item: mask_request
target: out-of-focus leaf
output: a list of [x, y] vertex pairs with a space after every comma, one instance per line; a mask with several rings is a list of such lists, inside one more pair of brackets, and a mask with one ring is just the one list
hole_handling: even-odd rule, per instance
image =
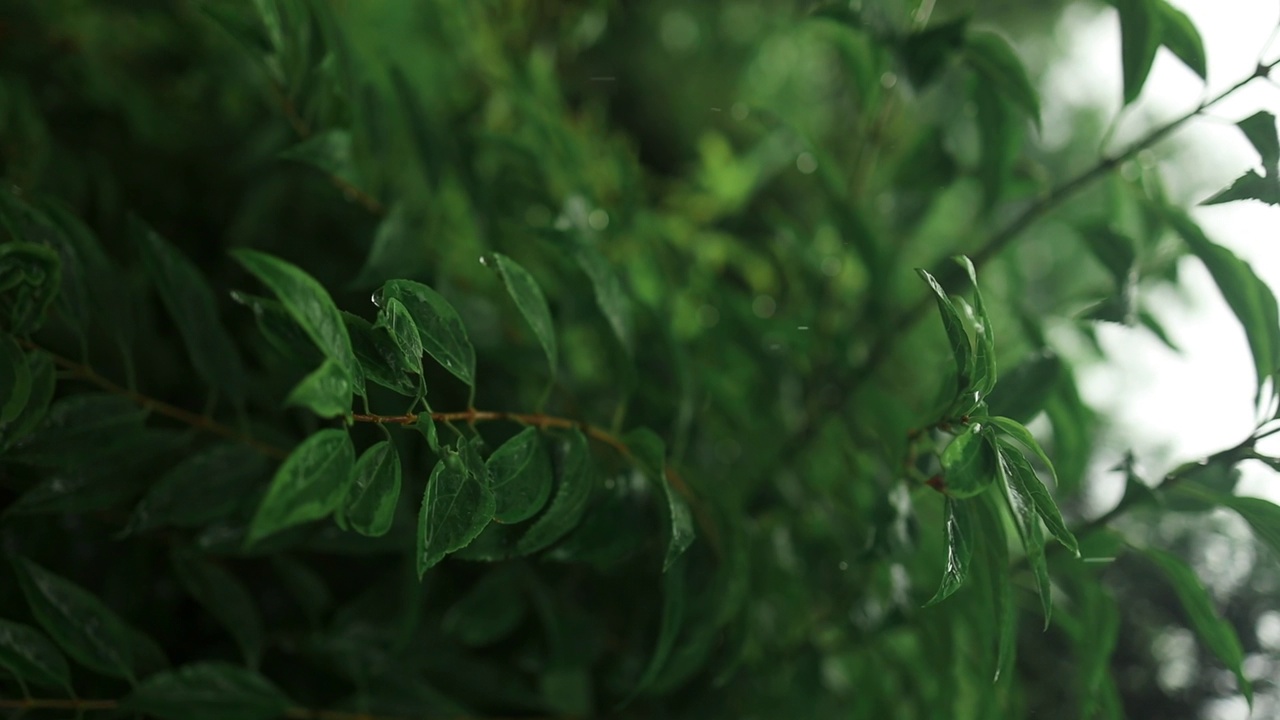
[[995, 615], [996, 646], [995, 665], [993, 681], [998, 681], [1003, 673], [1012, 668], [1015, 643], [1017, 612], [1013, 602], [1007, 542], [1004, 524], [993, 493], [986, 493], [973, 500], [976, 543], [974, 565], [978, 568], [987, 585], [984, 597], [989, 602], [989, 610]]
[[914, 85], [922, 88], [933, 80], [948, 60], [957, 55], [964, 45], [968, 22], [967, 18], [962, 18], [907, 35], [898, 42], [898, 53], [906, 67], [908, 76]]
[[1256, 200], [1272, 205], [1280, 204], [1280, 178], [1275, 176], [1265, 177], [1260, 176], [1255, 170], [1250, 169], [1234, 181], [1232, 185], [1206, 200], [1201, 204], [1208, 205], [1221, 204], [1241, 200]]
[[1200, 34], [1188, 16], [1165, 0], [1152, 0], [1155, 11], [1159, 18], [1162, 44], [1167, 48], [1203, 80], [1207, 78], [1207, 66], [1205, 50]]
[[457, 638], [463, 644], [474, 647], [481, 647], [499, 641], [515, 630], [523, 620], [527, 612], [526, 591], [520, 581], [520, 576], [510, 565], [496, 569], [486, 574], [456, 603], [445, 614], [441, 621], [444, 632]]
[[386, 534], [391, 528], [401, 487], [401, 467], [399, 455], [394, 444], [386, 439], [371, 446], [361, 455], [354, 468], [354, 479], [345, 500], [343, 514], [346, 522], [356, 531], [366, 536], [380, 536]]
[[1280, 559], [1280, 506], [1263, 499], [1228, 495], [1223, 498], [1223, 504], [1236, 511], [1248, 523], [1259, 540], [1277, 554], [1277, 559]]
[[[26, 354], [24, 358], [29, 379], [29, 390], [27, 398], [18, 414], [8, 422], [0, 422], [0, 448], [5, 448], [13, 441], [23, 438], [40, 423], [47, 415], [54, 392], [56, 383], [54, 366], [44, 352], [32, 352]], [[15, 374], [23, 371], [15, 370]]]
[[1040, 122], [1040, 106], [1039, 93], [1031, 82], [1026, 69], [1008, 42], [1001, 36], [995, 33], [982, 31], [968, 31], [965, 36], [964, 49], [965, 58], [984, 83], [988, 84], [1004, 95], [1030, 118], [1038, 128]]
[[240, 649], [248, 666], [258, 666], [264, 647], [264, 631], [261, 617], [249, 591], [232, 573], [187, 548], [175, 546], [171, 554], [171, 564], [180, 583], [187, 592], [231, 633]]
[[558, 365], [558, 347], [550, 310], [545, 297], [537, 282], [529, 272], [507, 256], [495, 253], [490, 264], [502, 279], [509, 294], [534, 333], [547, 357], [552, 376], [554, 376]]
[[30, 626], [0, 618], [0, 667], [9, 673], [21, 683], [29, 683], [41, 687], [71, 690], [70, 669], [64, 656], [45, 634]]
[[162, 526], [197, 527], [230, 515], [245, 503], [245, 499], [269, 468], [265, 458], [255, 450], [241, 443], [227, 442], [208, 447], [186, 458], [156, 481], [134, 508], [127, 527], [127, 532], [139, 532]]
[[344, 430], [330, 428], [314, 433], [295, 448], [277, 471], [266, 494], [253, 519], [245, 544], [250, 545], [273, 533], [295, 525], [325, 517], [338, 508], [346, 496], [351, 482], [355, 457], [350, 438]]
[[12, 338], [7, 336], [0, 336], [0, 427], [17, 419], [24, 409], [32, 391], [32, 375], [30, 365], [22, 350]]
[[254, 671], [221, 662], [205, 662], [185, 666], [150, 678], [121, 701], [121, 709], [166, 720], [272, 720], [283, 717], [292, 704], [289, 698], [269, 681]]
[[695, 532], [692, 513], [686, 501], [672, 485], [666, 473], [665, 442], [648, 428], [639, 428], [625, 435], [624, 441], [630, 450], [634, 461], [647, 478], [662, 490], [667, 501], [666, 526], [668, 542], [664, 562], [664, 572], [670, 569], [675, 560], [691, 545], [695, 537]]
[[502, 523], [517, 523], [532, 517], [547, 503], [553, 481], [551, 465], [543, 443], [543, 439], [537, 428], [528, 427], [496, 449], [486, 463], [490, 476], [490, 487], [495, 496], [496, 506], [494, 519]]
[[1258, 153], [1267, 177], [1274, 181], [1280, 181], [1280, 138], [1277, 134], [1276, 117], [1272, 113], [1265, 111], [1260, 111], [1236, 123]]
[[686, 608], [686, 564], [677, 559], [668, 563], [664, 570], [663, 587], [663, 603], [661, 621], [654, 650], [644, 671], [629, 695], [629, 699], [639, 696], [656, 680], [668, 661], [685, 622]]
[[38, 330], [43, 323], [46, 310], [57, 296], [61, 281], [61, 266], [57, 253], [51, 248], [35, 243], [18, 241], [0, 244], [0, 329], [16, 335], [28, 335]]
[[624, 290], [620, 280], [607, 260], [592, 246], [580, 244], [573, 251], [574, 257], [589, 279], [594, 291], [596, 302], [622, 347], [630, 354], [634, 353], [633, 310], [630, 297]]
[[57, 467], [67, 467], [82, 463], [97, 461], [135, 446], [142, 434], [145, 411], [127, 399], [116, 395], [93, 393], [85, 393], [62, 398], [52, 405], [42, 424], [29, 436], [17, 444], [9, 454], [12, 459], [35, 465]]
[[1029, 422], [1041, 411], [1062, 370], [1063, 363], [1056, 354], [1048, 349], [1043, 349], [1025, 358], [1021, 363], [1002, 375], [1000, 381], [986, 399], [991, 414], [1005, 416], [1022, 423]]
[[474, 387], [475, 381], [475, 352], [462, 321], [453, 306], [433, 289], [420, 283], [406, 280], [393, 280], [386, 283], [379, 292], [381, 303], [394, 299], [402, 303], [415, 323], [424, 349], [447, 370], [468, 385]]
[[1122, 66], [1124, 101], [1126, 105], [1137, 99], [1149, 74], [1162, 38], [1162, 19], [1157, 6], [1158, 0], [1113, 0], [1119, 14], [1121, 34]]
[[947, 497], [945, 524], [947, 547], [947, 558], [942, 583], [934, 595], [924, 606], [927, 607], [946, 599], [962, 586], [967, 578], [973, 549], [973, 510], [968, 502]]
[[976, 120], [981, 150], [977, 173], [983, 188], [984, 208], [990, 210], [1005, 196], [1021, 146], [1023, 125], [1019, 120], [1017, 108], [1009, 98], [1001, 93], [999, 87], [975, 77], [971, 83], [971, 92], [977, 112]]
[[418, 531], [417, 567], [419, 578], [448, 554], [456, 551], [472, 542], [492, 519], [496, 506], [495, 498], [489, 487], [488, 471], [478, 460], [471, 458], [475, 451], [464, 446], [461, 451], [443, 447], [443, 456], [437, 463], [428, 482], [422, 505]]
[[428, 258], [424, 220], [411, 202], [398, 202], [393, 205], [378, 225], [364, 266], [352, 282], [352, 286], [364, 288], [378, 286], [391, 278], [415, 276], [426, 268]]
[[294, 161], [309, 165], [323, 172], [330, 177], [337, 178], [353, 188], [361, 188], [363, 184], [352, 156], [352, 137], [349, 131], [341, 129], [331, 129], [313, 135], [279, 154], [281, 159]]

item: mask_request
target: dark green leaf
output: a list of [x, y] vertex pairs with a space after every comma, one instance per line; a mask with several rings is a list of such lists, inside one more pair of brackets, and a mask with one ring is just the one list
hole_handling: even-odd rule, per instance
[[958, 256], [954, 259], [964, 268], [974, 290], [974, 309], [976, 313], [976, 325], [975, 332], [977, 343], [975, 355], [975, 369], [974, 388], [984, 398], [996, 385], [997, 375], [995, 342], [993, 325], [985, 307], [977, 281], [975, 268], [967, 256]]
[[1080, 228], [1080, 236], [1090, 251], [1108, 271], [1117, 287], [1130, 283], [1137, 264], [1137, 243], [1133, 237], [1108, 225], [1098, 224]]
[[655, 484], [662, 490], [667, 501], [666, 527], [668, 540], [664, 563], [664, 572], [669, 569], [675, 561], [692, 543], [695, 537], [695, 532], [692, 513], [686, 501], [672, 484], [667, 472], [665, 442], [648, 428], [639, 428], [625, 435], [624, 440], [638, 468]]
[[620, 280], [610, 264], [599, 251], [590, 245], [580, 244], [574, 249], [574, 257], [589, 279], [593, 288], [597, 305], [608, 322], [621, 346], [630, 354], [634, 352], [633, 310], [630, 298], [624, 290]]
[[428, 482], [422, 505], [418, 533], [417, 567], [419, 578], [448, 554], [465, 547], [475, 539], [490, 521], [496, 508], [495, 498], [489, 487], [488, 473], [484, 466], [471, 457], [474, 451], [464, 447], [460, 451], [443, 447], [443, 456], [437, 463]]
[[136, 463], [120, 462], [83, 464], [54, 471], [26, 492], [4, 511], [8, 514], [84, 513], [124, 507], [142, 492], [148, 480]]
[[30, 436], [14, 447], [10, 457], [21, 462], [42, 466], [65, 467], [110, 457], [124, 449], [136, 448], [136, 440], [142, 437], [143, 420], [147, 412], [127, 399], [116, 395], [92, 393], [85, 393], [62, 398], [52, 405], [41, 426]]
[[351, 412], [352, 388], [348, 373], [331, 359], [326, 359], [321, 366], [304, 378], [289, 394], [285, 401], [286, 404], [307, 409], [321, 417], [328, 418], [344, 416]]
[[1202, 205], [1210, 205], [1221, 204], [1241, 200], [1256, 200], [1272, 205], [1280, 205], [1280, 177], [1274, 176], [1262, 177], [1254, 170], [1250, 169], [1234, 181], [1232, 185], [1204, 201]]
[[1166, 47], [1202, 79], [1207, 79], [1207, 67], [1205, 51], [1200, 34], [1187, 15], [1164, 0], [1153, 0], [1155, 11], [1159, 16], [1162, 36], [1162, 44]]
[[363, 185], [352, 157], [352, 137], [349, 131], [342, 129], [332, 129], [313, 135], [279, 154], [279, 158], [309, 165], [340, 181], [353, 188], [359, 188]]
[[235, 258], [275, 294], [289, 313], [326, 357], [334, 361], [347, 375], [357, 393], [364, 394], [363, 375], [354, 354], [351, 342], [341, 315], [328, 293], [321, 284], [294, 265], [260, 252], [242, 249], [234, 252]]
[[417, 327], [410, 313], [401, 301], [393, 297], [385, 299], [374, 325], [375, 329], [382, 328], [387, 332], [398, 352], [396, 356], [401, 371], [418, 376], [422, 371], [423, 344]]
[[400, 370], [399, 351], [391, 337], [384, 330], [376, 329], [367, 321], [357, 316], [344, 312], [343, 319], [350, 336], [355, 354], [365, 376], [368, 380], [406, 396], [417, 397], [419, 390], [419, 384], [416, 379]]
[[241, 667], [219, 662], [205, 662], [185, 666], [150, 678], [121, 702], [121, 709], [166, 720], [274, 720], [283, 716], [292, 704], [288, 697], [258, 673]]
[[350, 438], [343, 429], [323, 429], [310, 436], [295, 448], [277, 471], [265, 496], [251, 524], [245, 545], [251, 545], [266, 536], [291, 526], [325, 517], [338, 508], [345, 498], [351, 483], [355, 457]]
[[988, 84], [1007, 97], [1012, 103], [1029, 116], [1038, 128], [1040, 122], [1040, 106], [1039, 93], [1031, 82], [1024, 66], [1008, 42], [996, 33], [981, 31], [971, 31], [966, 34], [964, 52], [966, 59], [984, 83]]
[[558, 364], [558, 347], [550, 310], [543, 292], [531, 274], [513, 260], [502, 254], [494, 253], [492, 267], [500, 275], [508, 292], [529, 325], [546, 354], [551, 372], [554, 377]]
[[[1001, 444], [999, 449], [1003, 495], [1026, 554], [1026, 559], [1034, 576], [1045, 619], [1045, 630], [1049, 627], [1052, 610], [1051, 586], [1045, 552], [1045, 540], [1037, 508], [1030, 491], [1039, 482], [1032, 472], [1028, 480], [1026, 472], [1031, 470], [1017, 449]], [[1014, 463], [1021, 461], [1022, 467], [1015, 468]]]
[[240, 649], [248, 666], [258, 666], [264, 647], [264, 631], [261, 617], [248, 589], [229, 571], [186, 548], [175, 546], [171, 554], [171, 561], [176, 577], [184, 589], [231, 633]]
[[19, 414], [8, 423], [0, 422], [0, 448], [6, 447], [13, 441], [23, 438], [46, 418], [55, 389], [56, 381], [54, 367], [47, 354], [40, 352], [27, 353], [24, 359], [27, 365], [27, 372], [30, 379], [30, 388], [27, 400]]
[[1236, 124], [1245, 135], [1258, 153], [1268, 177], [1273, 181], [1280, 181], [1280, 138], [1277, 134], [1276, 118], [1272, 113], [1265, 111], [1260, 111]]
[[1017, 612], [1013, 602], [1007, 542], [1004, 524], [993, 493], [987, 493], [973, 500], [976, 547], [974, 565], [985, 582], [984, 597], [986, 608], [995, 615], [996, 647], [993, 681], [998, 681], [1003, 674], [1012, 667], [1015, 642]]
[[940, 460], [942, 465], [946, 494], [956, 498], [968, 498], [984, 492], [995, 480], [999, 471], [997, 457], [990, 437], [978, 421], [968, 426], [950, 442], [941, 455]]
[[270, 38], [260, 23], [251, 14], [232, 4], [220, 3], [201, 3], [197, 7], [246, 49], [254, 53], [264, 55], [270, 54], [274, 49]]
[[1049, 395], [1056, 383], [1064, 365], [1054, 351], [1043, 349], [1029, 356], [1011, 370], [1004, 373], [996, 387], [986, 399], [991, 414], [1005, 416], [1023, 423], [1029, 422], [1042, 410]]
[[964, 44], [968, 20], [961, 18], [905, 36], [899, 43], [898, 50], [902, 60], [906, 67], [908, 76], [914, 85], [921, 88], [931, 82], [949, 59], [958, 54]]
[[[1004, 456], [1008, 462], [1015, 482], [1021, 486], [1025, 495], [1031, 498], [1039, 514], [1054, 537], [1075, 555], [1079, 555], [1078, 543], [1066, 525], [1057, 506], [1048, 490], [1040, 480], [1020, 449], [1001, 439], [999, 443]], [[1024, 426], [1009, 419], [996, 416], [988, 419], [991, 423], [1035, 454], [1050, 472], [1057, 484], [1052, 465], [1034, 438]]]
[[150, 228], [134, 220], [132, 232], [148, 273], [155, 284], [165, 307], [181, 335], [194, 368], [207, 383], [237, 399], [243, 396], [245, 389], [244, 370], [232, 340], [219, 319], [214, 295], [200, 270], [185, 256]]
[[229, 515], [244, 504], [245, 500], [268, 469], [266, 460], [259, 452], [241, 443], [228, 442], [211, 446], [186, 458], [167, 472], [148, 491], [134, 509], [128, 524], [128, 532], [139, 532], [162, 526], [197, 527]]
[[313, 629], [318, 628], [322, 619], [333, 603], [333, 598], [322, 577], [314, 570], [303, 562], [283, 553], [277, 553], [270, 556], [273, 569], [280, 582], [297, 603]]
[[928, 283], [934, 294], [952, 350], [957, 372], [957, 397], [970, 392], [973, 385], [975, 359], [969, 336], [965, 329], [955, 305], [934, 277], [924, 269], [917, 268], [916, 272]]
[[21, 683], [30, 683], [41, 687], [71, 690], [70, 670], [64, 656], [45, 634], [28, 625], [0, 619], [0, 666], [16, 678]]
[[1114, 0], [1120, 19], [1124, 101], [1126, 105], [1137, 99], [1149, 74], [1162, 38], [1162, 19], [1157, 6], [1158, 0]]
[[1244, 675], [1242, 666], [1244, 657], [1240, 642], [1232, 625], [1219, 614], [1210, 595], [1190, 568], [1175, 556], [1157, 549], [1151, 548], [1143, 551], [1143, 555], [1161, 570], [1172, 586], [1193, 628], [1207, 648], [1235, 673], [1241, 690], [1252, 707], [1252, 685]]
[[656, 680], [668, 661], [685, 622], [686, 604], [686, 563], [672, 560], [664, 569], [662, 616], [654, 650], [644, 671], [627, 699], [635, 698], [646, 690]]
[[393, 280], [386, 283], [379, 292], [381, 303], [394, 299], [400, 301], [408, 311], [418, 329], [423, 348], [442, 366], [469, 386], [474, 387], [475, 369], [475, 352], [461, 319], [452, 305], [434, 290], [423, 284], [407, 280]]
[[25, 354], [15, 341], [10, 336], [0, 336], [0, 426], [11, 422], [18, 418], [27, 405], [32, 389], [32, 378], [31, 369]]
[[977, 173], [983, 189], [984, 209], [988, 211], [1004, 198], [1012, 177], [1022, 142], [1024, 125], [1013, 102], [1000, 92], [998, 87], [975, 77], [970, 83], [971, 92], [977, 113], [976, 120], [981, 149]]
[[363, 268], [352, 283], [354, 287], [365, 288], [380, 285], [389, 279], [397, 277], [416, 276], [426, 269], [429, 257], [426, 244], [422, 241], [425, 236], [425, 220], [412, 203], [398, 202], [393, 205], [379, 224]]
[[495, 495], [496, 507], [494, 519], [502, 523], [517, 523], [532, 517], [546, 504], [553, 482], [550, 460], [546, 452], [541, 435], [536, 428], [528, 427], [496, 449], [486, 463], [490, 476], [491, 489]]
[[399, 455], [394, 445], [385, 439], [368, 448], [360, 457], [355, 466], [353, 482], [345, 500], [344, 509], [345, 520], [355, 531], [368, 536], [382, 536], [390, 530], [401, 488], [401, 467]]
[[36, 620], [64, 651], [82, 665], [100, 674], [136, 681], [137, 675], [132, 648], [135, 630], [97, 598], [82, 588], [26, 559], [19, 557], [12, 560], [19, 586]]
[[523, 620], [527, 612], [526, 591], [518, 573], [513, 570], [513, 566], [503, 566], [486, 574], [456, 603], [445, 614], [441, 622], [444, 632], [455, 637], [466, 646], [481, 647], [499, 641], [515, 630]]
[[51, 248], [31, 242], [10, 242], [0, 245], [0, 329], [16, 335], [28, 335], [38, 330], [43, 323], [46, 310], [57, 296], [61, 283], [61, 264], [57, 253]]
[[1277, 558], [1280, 559], [1280, 507], [1269, 501], [1258, 498], [1233, 496], [1223, 497], [1223, 503], [1237, 512], [1248, 522], [1256, 537], [1277, 554]]
[[518, 542], [518, 549], [521, 554], [529, 554], [546, 548], [577, 526], [590, 500], [598, 472], [592, 460], [586, 437], [576, 429], [569, 432], [565, 441], [561, 444], [556, 465], [557, 490], [545, 512], [536, 519]]
[[947, 497], [945, 526], [947, 543], [947, 559], [942, 582], [936, 593], [924, 606], [927, 607], [942, 601], [951, 595], [962, 586], [967, 578], [973, 549], [973, 523], [972, 508], [968, 502]]

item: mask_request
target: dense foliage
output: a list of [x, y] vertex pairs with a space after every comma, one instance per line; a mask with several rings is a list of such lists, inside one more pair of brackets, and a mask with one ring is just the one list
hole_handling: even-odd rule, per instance
[[[1074, 718], [1195, 715], [1204, 701], [1272, 692], [1255, 628], [1280, 584], [1272, 557], [1260, 556], [1247, 593], [1211, 593], [1187, 558], [1228, 511], [1280, 553], [1280, 507], [1233, 494], [1239, 462], [1262, 460], [1254, 442], [1277, 429], [1280, 317], [1272, 291], [1165, 194], [1151, 149], [1219, 98], [1111, 153], [1090, 152], [1102, 130], [1083, 116], [1066, 147], [1044, 146], [1036, 67], [1021, 60], [1057, 10], [986, 3], [625, 2], [276, 0], [126, 1], [15, 0], [0, 10], [0, 496], [0, 707], [23, 717], [271, 718], [708, 717]], [[1083, 403], [1061, 345], [1087, 343], [1099, 322], [1165, 335], [1141, 291], [1172, 280], [1185, 257], [1203, 262], [1245, 330], [1257, 372], [1258, 431], [1232, 448], [1154, 479], [1129, 460], [1108, 477], [1127, 484], [1121, 504], [1099, 515], [1085, 501], [1093, 439], [1105, 423]], [[1165, 0], [1116, 0], [1126, 105], [1136, 100], [1162, 47], [1203, 78], [1207, 60], [1196, 28]], [[1276, 118], [1261, 112], [1239, 122], [1261, 165], [1210, 201], [1280, 201]], [[1158, 685], [1151, 645], [1173, 625], [1196, 634], [1202, 681]]]

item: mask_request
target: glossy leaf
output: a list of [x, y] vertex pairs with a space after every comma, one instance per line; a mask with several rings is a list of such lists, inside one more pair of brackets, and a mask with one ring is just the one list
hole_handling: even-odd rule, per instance
[[544, 549], [561, 538], [578, 525], [590, 500], [598, 472], [592, 460], [586, 437], [576, 429], [570, 431], [560, 446], [556, 466], [556, 491], [545, 511], [537, 517], [518, 542], [518, 549], [521, 554], [528, 554]]
[[537, 282], [531, 274], [509, 257], [495, 252], [492, 257], [492, 266], [502, 279], [509, 294], [535, 335], [546, 355], [553, 376], [558, 366], [558, 350], [555, 332], [550, 310], [545, 297]]
[[470, 387], [475, 385], [475, 352], [461, 319], [452, 305], [434, 290], [423, 284], [406, 280], [393, 280], [386, 283], [379, 292], [381, 303], [394, 299], [400, 301], [408, 311], [418, 329], [423, 348], [447, 370]]
[[128, 532], [139, 532], [162, 526], [197, 527], [227, 516], [243, 505], [245, 500], [268, 470], [268, 465], [261, 453], [241, 443], [227, 442], [210, 446], [191, 455], [173, 467], [154, 483], [134, 509], [127, 526]]
[[402, 370], [399, 361], [399, 350], [387, 332], [381, 329], [376, 329], [367, 321], [357, 316], [344, 312], [343, 319], [349, 333], [357, 359], [366, 378], [376, 384], [408, 397], [417, 397], [419, 390], [419, 382]]
[[976, 325], [975, 332], [977, 343], [975, 350], [975, 369], [974, 388], [984, 398], [996, 385], [997, 375], [995, 342], [993, 325], [984, 304], [973, 264], [967, 256], [958, 256], [954, 259], [964, 270], [974, 290], [974, 309], [976, 313]]
[[171, 562], [175, 575], [182, 587], [230, 633], [239, 647], [247, 665], [257, 667], [264, 649], [264, 630], [262, 620], [250, 592], [238, 578], [223, 567], [186, 548], [176, 546], [171, 553]]
[[1040, 121], [1040, 103], [1039, 94], [1029, 77], [1025, 67], [1007, 41], [996, 33], [981, 31], [970, 31], [966, 34], [964, 49], [965, 58], [984, 83], [994, 87], [1030, 118], [1038, 128]]
[[974, 422], [966, 428], [949, 443], [940, 456], [946, 493], [953, 498], [968, 498], [982, 493], [995, 481], [999, 471], [997, 457], [990, 437], [980, 422]]
[[664, 572], [669, 570], [678, 557], [684, 553], [692, 543], [696, 535], [691, 511], [686, 501], [672, 484], [667, 472], [665, 442], [648, 428], [639, 428], [625, 435], [624, 440], [631, 452], [632, 459], [649, 480], [662, 490], [667, 501], [666, 525], [667, 537], [667, 547], [663, 564]]
[[120, 702], [122, 709], [166, 720], [272, 720], [283, 717], [292, 704], [288, 697], [265, 678], [253, 671], [237, 666], [219, 662], [204, 662], [184, 666], [150, 678]]
[[[1075, 555], [1079, 555], [1078, 543], [1066, 525], [1053, 498], [1021, 451], [1013, 445], [1002, 439], [998, 441], [1003, 455], [1008, 462], [1014, 481], [1023, 487], [1025, 495], [1030, 497], [1042, 519], [1054, 537]], [[990, 422], [1025, 448], [1032, 450], [1049, 471], [1057, 483], [1052, 465], [1038, 444], [1024, 426], [1007, 418], [991, 417]]]
[[234, 257], [276, 295], [289, 313], [326, 357], [335, 362], [346, 374], [357, 393], [364, 394], [363, 375], [354, 354], [351, 342], [341, 315], [325, 288], [316, 280], [294, 265], [264, 253], [242, 249], [234, 252]]
[[546, 504], [553, 483], [552, 468], [540, 432], [535, 427], [528, 427], [496, 449], [486, 463], [490, 478], [490, 486], [496, 501], [495, 520], [502, 523], [517, 523], [532, 517]]
[[353, 389], [347, 372], [331, 359], [327, 359], [318, 368], [301, 380], [285, 399], [285, 404], [307, 409], [321, 417], [328, 418], [344, 416], [350, 413]]
[[1206, 647], [1236, 675], [1240, 690], [1252, 706], [1252, 685], [1243, 673], [1244, 654], [1235, 631], [1231, 624], [1218, 613], [1211, 595], [1188, 566], [1175, 556], [1157, 549], [1150, 548], [1143, 551], [1143, 555], [1159, 568], [1171, 585], [1193, 628]]
[[630, 297], [624, 290], [620, 280], [607, 260], [593, 246], [579, 245], [574, 249], [574, 257], [589, 279], [593, 288], [597, 305], [601, 311], [622, 347], [630, 354], [634, 352], [633, 310]]
[[297, 524], [324, 518], [338, 508], [345, 498], [351, 483], [355, 457], [350, 438], [345, 431], [337, 429], [324, 429], [313, 434], [295, 448], [277, 471], [253, 519], [245, 544], [250, 546], [266, 536]]
[[916, 272], [928, 283], [934, 294], [948, 339], [952, 350], [957, 372], [957, 396], [969, 392], [972, 387], [975, 370], [974, 352], [969, 338], [956, 307], [933, 275], [923, 269], [917, 268]]
[[149, 276], [155, 284], [165, 308], [182, 338], [193, 367], [208, 384], [237, 399], [243, 396], [245, 389], [245, 373], [234, 343], [219, 318], [213, 293], [200, 270], [184, 255], [150, 228], [135, 220], [131, 230]]
[[64, 656], [46, 635], [33, 627], [0, 618], [0, 667], [22, 683], [29, 683], [40, 687], [61, 689], [71, 691], [70, 669]]
[[946, 498], [945, 534], [947, 545], [947, 558], [942, 581], [939, 588], [934, 595], [924, 606], [927, 607], [940, 602], [950, 596], [964, 584], [967, 578], [974, 545], [973, 510], [968, 502], [950, 498]]
[[354, 479], [344, 502], [344, 514], [346, 523], [357, 532], [369, 536], [380, 536], [386, 534], [391, 528], [401, 488], [401, 467], [399, 455], [394, 444], [385, 439], [369, 447], [359, 458], [354, 469]]
[[466, 546], [475, 539], [490, 521], [496, 508], [495, 498], [489, 487], [488, 473], [482, 464], [471, 458], [472, 451], [462, 447], [462, 452], [449, 448], [443, 448], [444, 455], [437, 463], [429, 479], [422, 504], [418, 532], [417, 569], [419, 578], [447, 555]]
[[386, 331], [398, 352], [396, 358], [399, 362], [399, 369], [404, 372], [417, 375], [422, 373], [423, 344], [417, 327], [410, 313], [401, 301], [393, 297], [385, 299], [374, 325], [375, 329], [381, 328]]
[[1158, 0], [1113, 0], [1119, 14], [1121, 34], [1121, 46], [1124, 101], [1126, 105], [1137, 99], [1150, 72], [1157, 51], [1161, 44], [1162, 30], [1161, 16], [1157, 7]]
[[1017, 611], [1013, 601], [1007, 542], [1004, 523], [997, 506], [994, 494], [988, 493], [973, 500], [975, 533], [977, 538], [973, 562], [986, 586], [983, 597], [986, 602], [984, 610], [993, 613], [994, 619], [996, 653], [994, 667], [993, 682], [998, 682], [1003, 674], [1012, 668], [1015, 643]]
[[134, 629], [96, 597], [79, 586], [24, 558], [19, 557], [12, 560], [20, 589], [33, 615], [42, 627], [72, 659], [100, 674], [135, 681], [137, 674], [132, 650]]
[[[1024, 549], [1026, 560], [1031, 569], [1041, 601], [1046, 630], [1049, 626], [1053, 607], [1050, 581], [1045, 551], [1045, 540], [1037, 507], [1031, 495], [1031, 487], [1040, 481], [1032, 474], [1029, 481], [1025, 473], [1029, 468], [1017, 449], [1000, 444], [999, 451], [1001, 467], [1001, 487], [1005, 501]], [[1022, 465], [1016, 470], [1014, 464], [1020, 461]], [[1010, 454], [1019, 456], [1011, 459]]]
[[18, 418], [25, 408], [32, 391], [32, 376], [30, 366], [22, 350], [12, 338], [7, 336], [0, 336], [0, 425], [7, 424]]

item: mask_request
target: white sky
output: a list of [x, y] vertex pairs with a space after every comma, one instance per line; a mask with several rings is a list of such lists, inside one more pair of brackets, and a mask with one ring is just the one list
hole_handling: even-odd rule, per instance
[[[1152, 478], [1176, 465], [1230, 447], [1248, 436], [1254, 425], [1252, 359], [1243, 333], [1203, 266], [1190, 258], [1179, 268], [1185, 291], [1157, 293], [1146, 298], [1183, 354], [1175, 354], [1144, 330], [1102, 325], [1099, 334], [1111, 360], [1085, 371], [1081, 389], [1087, 401], [1115, 419], [1114, 433], [1102, 443], [1116, 453], [1132, 447]], [[1125, 113], [1113, 149], [1142, 134], [1144, 129], [1186, 112], [1208, 94], [1216, 94], [1251, 73], [1277, 22], [1280, 6], [1273, 0], [1172, 0], [1189, 15], [1204, 39], [1208, 61], [1208, 87], [1168, 51], [1161, 49], [1141, 99]], [[1176, 135], [1177, 158], [1161, 170], [1174, 197], [1202, 200], [1228, 186], [1237, 176], [1258, 163], [1257, 155], [1233, 123], [1263, 109], [1280, 116], [1280, 87], [1259, 80], [1211, 110], [1212, 117], [1194, 121]], [[1064, 111], [1073, 104], [1106, 107], [1113, 115], [1121, 100], [1119, 33], [1115, 10], [1075, 8], [1064, 19], [1061, 36], [1069, 38], [1067, 58], [1046, 78], [1045, 139], [1066, 132]], [[1280, 295], [1280, 209], [1255, 202], [1237, 202], [1193, 211], [1210, 237], [1247, 260], [1258, 274]], [[1280, 475], [1248, 463], [1238, 492], [1280, 501]], [[1097, 501], [1110, 505], [1123, 489], [1118, 476], [1114, 487], [1099, 488]], [[1274, 42], [1265, 59], [1277, 57], [1280, 44]], [[1115, 454], [1099, 459], [1103, 468], [1115, 462]]]

